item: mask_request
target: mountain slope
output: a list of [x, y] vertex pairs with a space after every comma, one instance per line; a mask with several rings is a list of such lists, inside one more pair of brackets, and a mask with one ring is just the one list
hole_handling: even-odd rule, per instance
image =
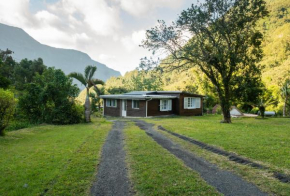
[[[71, 72], [79, 72], [83, 73], [84, 69], [87, 65], [94, 65], [98, 67], [95, 77], [105, 81], [113, 76], [121, 76], [120, 72], [114, 70], [109, 68], [105, 65], [93, 60], [86, 54], [82, 52], [76, 50], [56, 48], [45, 45], [38, 42], [29, 35], [23, 30], [19, 28], [13, 27], [6, 25], [0, 23], [0, 49], [3, 50], [9, 49], [14, 52], [13, 56], [16, 61], [20, 61], [20, 60], [25, 58], [33, 60], [33, 59], [42, 58], [44, 62], [44, 64], [50, 67], [55, 67], [63, 70], [67, 74]], [[84, 88], [80, 86], [78, 87]]]

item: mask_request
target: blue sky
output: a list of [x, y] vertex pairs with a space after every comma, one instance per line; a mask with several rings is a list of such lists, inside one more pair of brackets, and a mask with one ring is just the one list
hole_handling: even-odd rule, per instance
[[74, 49], [82, 51], [90, 55], [91, 58], [107, 65], [107, 66], [119, 71], [123, 74], [138, 67], [141, 57], [150, 56], [150, 53], [144, 49], [139, 47], [141, 41], [145, 36], [145, 31], [155, 26], [158, 19], [164, 20], [168, 22], [175, 20], [180, 12], [196, 2], [195, 0], [10, 0], [0, 2], [0, 22], [5, 24], [22, 28], [34, 38], [41, 43], [55, 47]]

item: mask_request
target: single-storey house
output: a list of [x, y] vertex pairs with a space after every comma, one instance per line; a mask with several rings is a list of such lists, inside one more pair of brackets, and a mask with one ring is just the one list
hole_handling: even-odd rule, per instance
[[99, 96], [104, 100], [104, 108], [103, 112], [104, 116], [123, 117], [148, 117], [168, 115], [179, 115], [184, 116], [203, 115], [203, 98], [204, 96], [196, 94], [189, 93], [181, 91], [134, 91], [128, 93], [116, 95], [103, 95]]

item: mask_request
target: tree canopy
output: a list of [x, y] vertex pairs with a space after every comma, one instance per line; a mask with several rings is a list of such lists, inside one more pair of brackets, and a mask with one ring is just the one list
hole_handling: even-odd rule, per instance
[[[166, 52], [171, 56], [161, 63], [169, 65], [169, 69], [183, 68], [187, 69], [196, 66], [205, 74], [212, 83], [216, 89], [222, 109], [224, 117], [223, 122], [231, 122], [229, 110], [230, 109], [233, 91], [233, 86], [238, 85], [237, 81], [241, 82], [242, 80], [233, 80], [237, 77], [243, 77], [244, 70], [253, 70], [259, 74], [259, 70], [256, 64], [262, 59], [262, 54], [261, 45], [263, 37], [262, 33], [255, 28], [258, 20], [268, 15], [266, 8], [265, 0], [207, 0], [197, 5], [193, 5], [188, 9], [183, 11], [175, 23], [171, 25], [166, 25], [164, 21], [159, 21], [157, 26], [147, 31], [146, 35], [146, 39], [143, 43], [144, 48], [151, 50], [155, 53], [160, 51]], [[190, 39], [187, 38], [190, 34]]]

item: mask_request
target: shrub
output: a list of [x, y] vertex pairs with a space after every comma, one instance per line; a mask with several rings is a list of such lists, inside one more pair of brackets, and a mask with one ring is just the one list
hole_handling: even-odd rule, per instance
[[74, 103], [74, 99], [77, 95], [79, 90], [76, 86], [72, 84], [72, 79], [68, 78], [61, 70], [52, 68], [48, 68], [42, 75], [37, 75], [34, 79], [34, 83], [27, 84], [25, 87], [26, 92], [20, 97], [19, 104], [19, 108], [20, 112], [26, 115], [30, 122], [35, 123], [40, 123], [65, 124], [72, 124], [81, 122], [83, 113], [82, 109]]
[[8, 126], [9, 122], [13, 116], [15, 108], [16, 102], [14, 98], [14, 94], [11, 91], [2, 89], [0, 87], [0, 136], [4, 136], [5, 133], [4, 132], [5, 128]]
[[15, 120], [14, 118], [14, 120], [10, 122], [6, 129], [6, 131], [13, 131], [26, 128], [33, 126], [33, 124], [32, 124], [28, 121], [22, 120], [24, 119], [20, 120]]
[[259, 110], [259, 108], [258, 107], [254, 107], [250, 112], [252, 114], [257, 114]]
[[222, 111], [221, 106], [218, 106], [216, 109], [216, 114], [222, 114]]

